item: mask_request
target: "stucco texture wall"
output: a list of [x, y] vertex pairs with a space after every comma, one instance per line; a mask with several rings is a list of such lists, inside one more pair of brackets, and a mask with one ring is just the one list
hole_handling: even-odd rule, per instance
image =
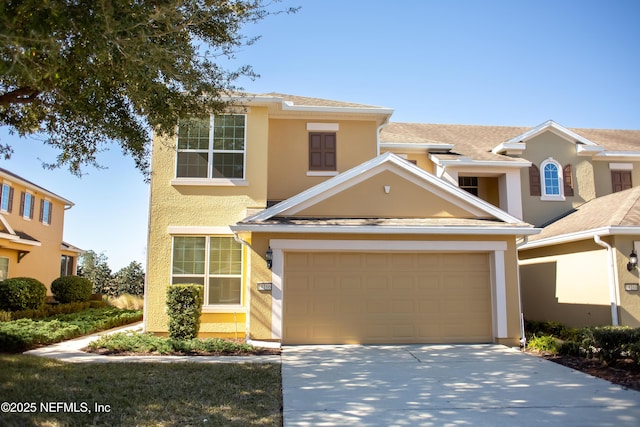
[[[171, 281], [172, 236], [168, 232], [169, 227], [227, 227], [239, 221], [249, 214], [251, 209], [263, 209], [266, 205], [267, 164], [263, 161], [267, 157], [268, 145], [268, 124], [266, 108], [252, 108], [247, 112], [245, 178], [248, 184], [239, 186], [219, 185], [213, 180], [205, 185], [182, 185], [171, 181], [175, 178], [176, 140], [155, 138], [153, 149], [150, 211], [145, 311], [145, 327], [149, 332], [163, 333], [167, 331], [166, 301], [166, 290]], [[246, 309], [242, 308], [231, 312], [204, 314], [201, 323], [202, 336], [215, 334], [233, 336], [241, 332], [244, 337]], [[248, 258], [245, 250], [244, 261]], [[243, 301], [248, 301], [245, 295]]]

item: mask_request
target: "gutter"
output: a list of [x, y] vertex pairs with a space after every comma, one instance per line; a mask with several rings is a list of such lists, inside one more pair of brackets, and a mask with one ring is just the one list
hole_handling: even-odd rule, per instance
[[[522, 305], [521, 290], [520, 271], [519, 260], [518, 258], [517, 279], [517, 286], [519, 307], [520, 319], [520, 331], [521, 335], [520, 344], [521, 348], [526, 348], [526, 343], [527, 343], [525, 331], [525, 326], [524, 315]], [[527, 244], [529, 239], [528, 235], [524, 235], [521, 242], [516, 244], [516, 256], [517, 256], [519, 248]]]
[[617, 291], [615, 281], [615, 265], [613, 257], [613, 251], [611, 245], [601, 240], [601, 235], [597, 234], [593, 236], [593, 238], [595, 243], [607, 249], [608, 272], [609, 282], [610, 299], [612, 323], [613, 326], [619, 326], [618, 312], [617, 297]]
[[383, 128], [387, 126], [389, 123], [390, 116], [389, 116], [377, 127], [376, 132], [376, 157], [380, 155], [381, 144], [380, 139], [380, 134]]

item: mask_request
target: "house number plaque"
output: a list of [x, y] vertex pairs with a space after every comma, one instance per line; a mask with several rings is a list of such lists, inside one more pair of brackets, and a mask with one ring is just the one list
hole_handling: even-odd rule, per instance
[[258, 290], [261, 291], [271, 291], [272, 289], [272, 282], [258, 282], [257, 285]]
[[635, 283], [625, 283], [625, 290], [628, 291], [638, 291], [639, 289], [639, 284]]

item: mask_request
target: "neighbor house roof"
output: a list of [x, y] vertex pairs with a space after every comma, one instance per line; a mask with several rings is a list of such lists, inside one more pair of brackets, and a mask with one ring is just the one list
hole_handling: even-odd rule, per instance
[[640, 187], [635, 187], [630, 189], [593, 199], [578, 207], [571, 213], [545, 227], [540, 234], [532, 237], [527, 245], [523, 246], [524, 249], [591, 238], [595, 235], [632, 234], [640, 234]]
[[464, 156], [475, 160], [488, 161], [518, 161], [512, 157], [492, 152], [496, 147], [506, 143], [520, 140], [538, 129], [542, 131], [549, 129], [560, 133], [564, 133], [567, 138], [574, 136], [576, 140], [584, 145], [584, 141], [589, 141], [607, 151], [622, 152], [631, 151], [640, 152], [640, 130], [593, 129], [565, 128], [552, 121], [548, 121], [538, 126], [532, 127], [438, 124], [418, 123], [401, 123], [391, 122], [380, 132], [380, 141], [382, 145], [389, 143], [413, 143], [448, 144], [452, 145], [451, 154], [432, 154], [439, 160], [451, 160], [457, 157]]
[[0, 178], [4, 176], [6, 178], [10, 181], [20, 183], [26, 187], [36, 189], [41, 192], [64, 203], [66, 205], [70, 207], [74, 206], [74, 203], [44, 188], [4, 168], [0, 168]]

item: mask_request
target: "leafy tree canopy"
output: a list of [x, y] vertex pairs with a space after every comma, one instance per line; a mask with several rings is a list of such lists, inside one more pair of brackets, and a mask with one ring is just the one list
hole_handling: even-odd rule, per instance
[[[132, 156], [140, 170], [147, 173], [151, 130], [164, 135], [173, 133], [178, 119], [194, 111], [219, 111], [226, 106], [225, 95], [240, 89], [233, 85], [240, 77], [256, 77], [250, 65], [230, 70], [220, 65], [221, 59], [230, 58], [237, 49], [255, 42], [241, 33], [243, 25], [257, 22], [274, 13], [270, 10], [273, 0], [4, 0], [0, 4], [0, 124], [21, 135], [44, 133], [46, 142], [60, 151], [56, 163], [48, 166], [67, 166], [72, 173], [80, 175], [84, 165], [97, 165], [96, 154], [112, 142], [118, 143], [125, 154]], [[0, 144], [0, 155], [10, 156], [12, 149], [8, 144]]]

